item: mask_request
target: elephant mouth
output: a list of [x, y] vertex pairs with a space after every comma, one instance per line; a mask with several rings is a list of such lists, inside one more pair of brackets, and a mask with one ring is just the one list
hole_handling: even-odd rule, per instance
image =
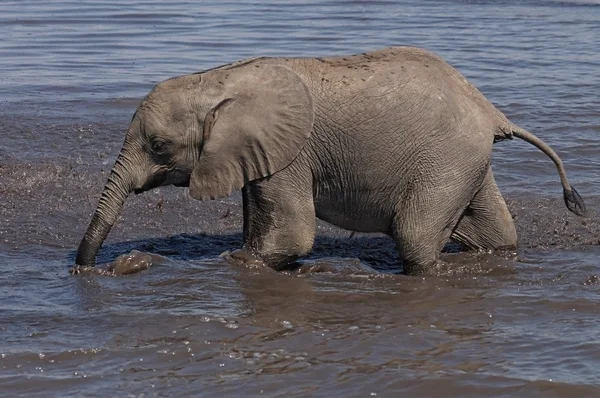
[[154, 176], [145, 183], [144, 183], [142, 187], [136, 188], [132, 191], [137, 195], [140, 194], [159, 186], [163, 185], [166, 179], [166, 175], [163, 173], [161, 173]]
[[152, 189], [156, 187], [167, 185], [173, 185], [177, 187], [189, 187], [190, 183], [190, 177], [186, 176], [181, 178], [178, 178], [174, 181], [165, 174], [159, 174], [144, 184], [142, 187], [134, 189], [134, 193], [137, 195]]
[[189, 187], [190, 183], [190, 178], [187, 178], [186, 180], [175, 183], [172, 184], [176, 187]]

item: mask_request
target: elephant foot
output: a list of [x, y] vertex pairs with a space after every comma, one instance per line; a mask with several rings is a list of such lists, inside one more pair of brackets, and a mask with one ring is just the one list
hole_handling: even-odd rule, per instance
[[433, 276], [438, 275], [440, 269], [442, 265], [439, 260], [429, 265], [424, 265], [418, 264], [420, 265], [410, 264], [403, 264], [403, 269], [402, 274], [406, 276], [414, 277], [418, 277]]
[[260, 258], [252, 253], [245, 249], [237, 249], [232, 252], [228, 251], [223, 252], [219, 257], [224, 259], [231, 264], [237, 266], [245, 266], [251, 268], [270, 268], [268, 264]]

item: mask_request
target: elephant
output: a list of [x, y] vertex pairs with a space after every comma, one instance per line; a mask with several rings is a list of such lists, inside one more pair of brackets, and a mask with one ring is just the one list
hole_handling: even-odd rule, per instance
[[167, 185], [189, 188], [189, 195], [196, 200], [219, 199], [241, 189], [243, 204], [243, 245], [230, 256], [241, 261], [259, 261], [276, 269], [308, 254], [312, 250], [317, 218], [349, 231], [385, 233], [395, 240], [404, 275], [431, 274], [447, 241], [452, 239], [467, 249], [517, 249], [517, 236], [513, 219], [493, 177], [491, 163], [493, 143], [517, 137], [537, 147], [553, 161], [559, 173], [565, 203], [569, 211], [585, 216], [585, 202], [569, 182], [560, 157], [538, 137], [513, 123], [461, 74], [436, 54], [420, 48], [400, 46], [349, 56], [289, 58], [257, 57], [166, 80], [155, 86], [134, 113], [124, 141], [88, 227], [77, 250], [75, 266], [93, 266], [98, 251], [114, 223], [128, 195]]

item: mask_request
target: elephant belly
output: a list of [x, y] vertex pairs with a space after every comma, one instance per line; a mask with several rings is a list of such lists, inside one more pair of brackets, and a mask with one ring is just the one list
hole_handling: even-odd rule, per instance
[[348, 198], [326, 195], [318, 195], [315, 199], [315, 206], [316, 216], [320, 219], [334, 225], [348, 230], [360, 232], [377, 232], [389, 234], [391, 229], [393, 215], [391, 210], [386, 206], [382, 206], [370, 200], [348, 200]]

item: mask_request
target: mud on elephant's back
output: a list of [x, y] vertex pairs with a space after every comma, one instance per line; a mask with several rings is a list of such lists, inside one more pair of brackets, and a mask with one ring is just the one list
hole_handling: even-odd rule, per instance
[[114, 262], [108, 264], [106, 268], [87, 266], [76, 266], [70, 269], [70, 273], [74, 274], [87, 273], [92, 273], [109, 276], [127, 275], [137, 273], [147, 269], [156, 264], [160, 264], [165, 262], [166, 258], [156, 254], [141, 252], [133, 249], [130, 253], [122, 255], [116, 258]]

